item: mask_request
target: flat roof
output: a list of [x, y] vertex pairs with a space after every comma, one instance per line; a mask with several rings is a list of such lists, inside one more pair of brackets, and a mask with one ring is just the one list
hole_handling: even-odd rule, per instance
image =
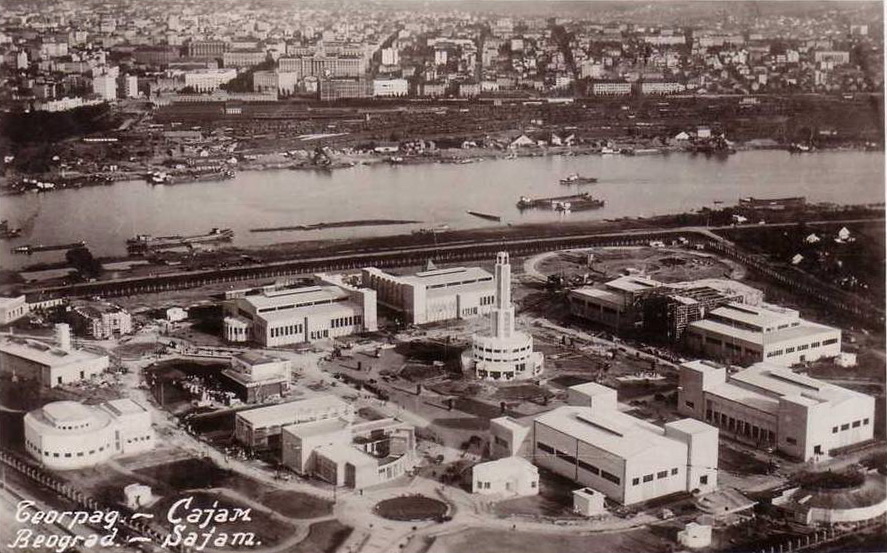
[[249, 302], [257, 309], [270, 308], [286, 308], [290, 305], [294, 306], [303, 305], [308, 306], [317, 302], [330, 301], [335, 301], [348, 298], [348, 294], [339, 287], [331, 286], [315, 286], [269, 291], [262, 294], [245, 296], [237, 299]]
[[665, 424], [666, 428], [673, 428], [689, 434], [704, 434], [712, 432], [712, 431], [717, 432], [716, 428], [699, 420], [691, 418], [687, 418]]
[[255, 428], [270, 426], [280, 424], [287, 424], [292, 421], [291, 417], [297, 414], [312, 411], [339, 410], [349, 407], [348, 403], [333, 395], [325, 394], [274, 405], [241, 411], [237, 413], [237, 417], [249, 423]]
[[756, 306], [736, 302], [732, 302], [728, 304], [712, 310], [711, 314], [757, 326], [764, 327], [764, 328], [786, 322], [799, 319], [799, 313], [795, 310], [764, 304]]
[[480, 470], [486, 472], [499, 473], [530, 472], [534, 474], [538, 473], [538, 468], [525, 458], [513, 456], [480, 463], [473, 467], [474, 471]]
[[107, 401], [103, 406], [116, 415], [133, 414], [148, 412], [144, 407], [135, 401], [129, 398], [122, 398]]
[[72, 349], [68, 351], [62, 350], [55, 346], [35, 340], [20, 338], [9, 338], [0, 342], [0, 352], [26, 359], [39, 364], [51, 367], [63, 366], [79, 362], [89, 361], [106, 357], [88, 352], [84, 350]]
[[753, 343], [763, 345], [772, 345], [781, 342], [806, 337], [814, 337], [819, 335], [835, 333], [837, 329], [803, 320], [800, 325], [767, 333], [749, 330], [732, 326], [728, 324], [708, 319], [691, 322], [688, 326], [722, 334]]
[[412, 275], [408, 275], [401, 277], [404, 281], [429, 287], [442, 285], [447, 286], [465, 285], [472, 284], [479, 280], [489, 283], [493, 283], [493, 275], [484, 269], [477, 267], [454, 267], [418, 272]]
[[336, 418], [317, 421], [300, 423], [284, 426], [281, 431], [300, 437], [308, 437], [332, 433], [349, 428], [349, 422], [338, 418]]
[[0, 307], [4, 307], [9, 305], [18, 304], [25, 302], [25, 296], [23, 295], [14, 297], [10, 297], [0, 296]]
[[534, 422], [547, 426], [581, 441], [627, 459], [652, 449], [663, 448], [672, 448], [682, 443], [664, 436], [664, 429], [613, 409], [597, 409], [589, 407], [562, 406], [536, 418]]
[[570, 295], [592, 298], [602, 303], [605, 303], [619, 307], [623, 306], [626, 303], [622, 296], [614, 292], [597, 288], [586, 287], [575, 289], [570, 291]]
[[605, 283], [606, 287], [626, 292], [637, 292], [650, 290], [664, 285], [662, 283], [646, 277], [631, 275], [627, 275]]
[[776, 396], [798, 396], [819, 402], [837, 403], [871, 397], [864, 394], [804, 375], [794, 372], [789, 369], [765, 363], [758, 363], [749, 368], [732, 375], [730, 380], [764, 390]]
[[65, 400], [46, 404], [42, 408], [42, 412], [47, 418], [55, 423], [63, 423], [79, 421], [95, 418], [94, 409], [78, 402]]
[[279, 362], [281, 360], [270, 357], [257, 352], [247, 351], [235, 355], [234, 357], [250, 365], [256, 365]]
[[609, 396], [618, 394], [615, 389], [604, 386], [595, 382], [586, 382], [588, 383], [579, 384], [569, 387], [568, 390], [574, 390], [589, 396]]
[[355, 465], [355, 466], [378, 465], [379, 461], [374, 457], [366, 453], [359, 450], [350, 444], [337, 443], [319, 447], [315, 449], [316, 453], [339, 464], [347, 462]]

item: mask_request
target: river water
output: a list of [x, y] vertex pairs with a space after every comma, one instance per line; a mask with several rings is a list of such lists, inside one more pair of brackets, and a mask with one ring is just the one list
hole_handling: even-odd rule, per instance
[[[253, 246], [312, 239], [398, 234], [445, 224], [454, 230], [520, 223], [611, 219], [626, 216], [647, 216], [695, 210], [719, 202], [733, 206], [741, 196], [770, 197], [805, 195], [809, 202], [868, 203], [884, 201], [884, 152], [840, 151], [795, 156], [783, 151], [747, 151], [723, 158], [681, 153], [647, 156], [596, 156], [519, 158], [454, 165], [357, 166], [328, 173], [290, 170], [240, 172], [231, 180], [155, 186], [142, 181], [121, 182], [108, 186], [0, 197], [0, 217], [25, 230], [20, 238], [0, 242], [0, 266], [7, 268], [63, 260], [64, 251], [44, 252], [30, 256], [10, 254], [10, 248], [24, 244], [55, 244], [85, 240], [95, 255], [124, 255], [126, 239], [136, 234], [201, 234], [216, 226], [235, 229], [235, 246]], [[540, 210], [519, 211], [515, 205], [520, 196], [543, 197], [569, 194], [584, 190], [607, 201], [602, 209], [564, 214]], [[252, 233], [249, 229], [360, 219], [404, 219], [422, 221], [418, 224], [324, 229], [311, 231]], [[578, 187], [559, 185], [559, 179], [573, 172], [599, 178], [599, 184]], [[502, 216], [501, 224], [467, 214], [467, 209]]]

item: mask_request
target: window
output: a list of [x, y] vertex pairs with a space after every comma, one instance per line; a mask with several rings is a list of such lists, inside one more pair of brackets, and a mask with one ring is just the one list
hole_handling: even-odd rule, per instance
[[704, 485], [708, 484], [708, 476], [706, 475], [704, 475], [699, 478], [700, 485]]
[[791, 437], [786, 437], [786, 441], [788, 444], [795, 445], [797, 444], [797, 440], [795, 438]]
[[678, 468], [672, 468], [671, 471], [671, 475], [677, 475], [678, 473]]
[[852, 427], [855, 428], [860, 427], [861, 425], [861, 421], [855, 421], [852, 423]]
[[685, 401], [685, 405], [691, 409], [695, 407], [695, 406], [694, 402], [690, 401]]
[[868, 425], [869, 423], [869, 418], [865, 418], [864, 420], [863, 418], [863, 425]]
[[653, 474], [643, 475], [643, 481], [645, 482], [649, 482], [653, 480], [654, 479], [654, 475]]
[[833, 434], [838, 432], [838, 426], [834, 426], [833, 428], [832, 426], [832, 430]]
[[618, 485], [621, 481], [620, 478], [606, 471], [602, 470], [600, 475], [601, 477]]
[[838, 342], [838, 339], [834, 338], [832, 339], [824, 340], [822, 343], [823, 346], [834, 344]]
[[489, 489], [490, 487], [490, 482], [485, 482], [484, 485], [484, 489]]
[[640, 481], [640, 479], [638, 478], [633, 478], [632, 483], [633, 486], [639, 485]]
[[583, 469], [596, 475], [598, 475], [600, 472], [599, 468], [586, 462], [580, 459], [578, 462], [579, 467]]
[[666, 471], [661, 471], [657, 472], [657, 479], [659, 479], [666, 478], [668, 475], [668, 470], [664, 470]]
[[547, 453], [552, 454], [555, 452], [554, 448], [548, 445], [541, 442], [537, 442], [537, 448], [542, 451]]
[[842, 424], [841, 426], [841, 430], [844, 431], [848, 430], [850, 426], [848, 422], [847, 424]]

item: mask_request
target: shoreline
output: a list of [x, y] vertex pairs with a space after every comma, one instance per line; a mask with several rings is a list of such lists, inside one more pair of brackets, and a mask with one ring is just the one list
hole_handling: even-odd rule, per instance
[[[580, 145], [570, 146], [531, 146], [508, 150], [486, 147], [473, 147], [461, 149], [430, 150], [419, 153], [401, 153], [383, 154], [374, 152], [337, 155], [338, 159], [328, 165], [316, 165], [302, 159], [286, 161], [261, 161], [241, 160], [227, 167], [235, 172], [284, 170], [326, 172], [356, 167], [382, 164], [399, 165], [468, 164], [494, 160], [507, 160], [525, 158], [564, 156], [568, 157], [589, 156], [621, 156], [630, 157], [667, 156], [673, 154], [685, 154], [708, 157], [727, 157], [739, 152], [770, 150], [783, 150], [788, 155], [811, 155], [835, 152], [867, 152], [884, 154], [885, 150], [868, 148], [864, 146], [846, 146], [820, 149], [801, 153], [792, 151], [784, 144], [749, 145], [749, 141], [742, 143], [732, 143], [730, 151], [695, 152], [685, 146], [668, 145], [653, 147], [630, 142], [615, 142], [615, 153], [605, 153], [597, 146]], [[24, 190], [11, 188], [10, 177], [0, 177], [0, 197], [24, 195], [30, 193], [41, 193], [101, 186], [110, 186], [118, 182], [139, 181], [149, 182], [145, 176], [153, 171], [162, 171], [168, 169], [161, 164], [145, 165], [142, 169], [111, 172], [85, 173], [64, 177], [50, 174], [19, 176], [18, 181], [26, 180], [53, 183], [53, 187], [45, 189], [32, 188]], [[163, 186], [179, 186], [199, 182], [203, 184], [227, 180], [196, 180], [171, 184]], [[68, 179], [58, 186], [60, 177]]]

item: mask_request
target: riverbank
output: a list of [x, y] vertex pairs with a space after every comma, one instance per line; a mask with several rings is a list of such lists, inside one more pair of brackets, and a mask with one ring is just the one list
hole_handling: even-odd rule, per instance
[[[526, 224], [421, 233], [399, 234], [390, 236], [341, 239], [291, 241], [256, 247], [240, 247], [230, 246], [184, 252], [168, 252], [143, 259], [146, 263], [134, 264], [127, 270], [107, 270], [98, 280], [162, 275], [185, 271], [215, 269], [285, 261], [317, 255], [339, 255], [354, 251], [404, 248], [497, 240], [535, 239], [610, 232], [661, 230], [684, 227], [736, 228], [729, 224], [735, 211], [732, 207], [725, 209], [642, 218], [627, 217], [597, 221], [567, 222], [558, 225], [540, 224]], [[884, 206], [845, 206], [820, 205], [808, 206], [806, 210], [774, 213], [770, 218], [770, 223], [793, 225], [807, 221], [852, 220], [881, 220], [884, 216]], [[69, 266], [65, 262], [27, 266], [19, 271], [0, 271], [0, 288], [3, 293], [16, 292], [26, 281], [21, 275], [44, 272], [51, 277], [39, 282], [40, 286], [58, 285], [73, 281], [70, 276], [56, 274]], [[133, 257], [108, 256], [98, 258], [104, 266], [133, 260]]]
[[[686, 153], [708, 157], [725, 157], [738, 152], [766, 150], [782, 150], [788, 155], [814, 155], [820, 153], [864, 151], [879, 151], [863, 145], [833, 147], [801, 152], [791, 151], [788, 146], [769, 139], [757, 139], [744, 142], [731, 142], [728, 149], [696, 153], [689, 142], [666, 144], [658, 143], [648, 140], [639, 141], [615, 140], [607, 147], [587, 144], [565, 145], [532, 145], [506, 149], [473, 145], [462, 148], [428, 149], [419, 151], [382, 153], [370, 151], [333, 151], [328, 163], [315, 163], [307, 151], [297, 155], [287, 153], [248, 155], [233, 155], [236, 164], [226, 160], [225, 165], [231, 172], [285, 170], [323, 172], [380, 164], [399, 165], [454, 164], [469, 164], [492, 160], [505, 160], [557, 156], [622, 156], [627, 157], [666, 156], [671, 154]], [[142, 180], [149, 181], [146, 175], [168, 171], [169, 167], [161, 163], [127, 163], [121, 170], [84, 173], [67, 171], [28, 175], [0, 177], [0, 196], [10, 196], [31, 193], [45, 193], [62, 190], [111, 185], [121, 181]], [[209, 181], [196, 178], [174, 184], [181, 185]]]

